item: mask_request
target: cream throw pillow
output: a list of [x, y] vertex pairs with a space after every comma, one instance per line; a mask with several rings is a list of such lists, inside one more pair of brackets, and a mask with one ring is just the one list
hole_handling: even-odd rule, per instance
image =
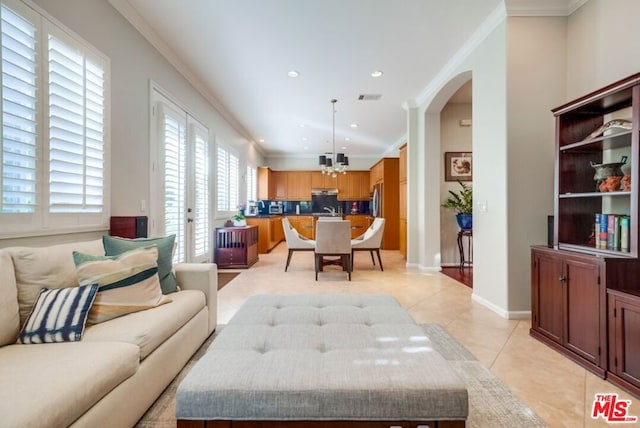
[[94, 256], [80, 253], [74, 251], [73, 255], [80, 284], [99, 284], [98, 292], [88, 318], [88, 323], [94, 324], [106, 321], [127, 314], [152, 308], [170, 302], [171, 298], [162, 294], [159, 280], [157, 260], [159, 249], [155, 246], [143, 248], [138, 248], [124, 253], [118, 256]]

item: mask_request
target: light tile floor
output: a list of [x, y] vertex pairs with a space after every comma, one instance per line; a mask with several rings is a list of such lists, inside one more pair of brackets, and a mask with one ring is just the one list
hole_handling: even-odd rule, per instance
[[260, 255], [260, 261], [227, 284], [218, 294], [218, 323], [227, 323], [248, 296], [259, 294], [350, 293], [388, 293], [394, 295], [418, 323], [438, 323], [470, 350], [475, 356], [506, 384], [551, 427], [598, 427], [611, 426], [603, 420], [590, 418], [595, 393], [618, 393], [621, 398], [631, 400], [630, 415], [640, 416], [640, 400], [585, 370], [565, 357], [529, 336], [530, 320], [507, 320], [471, 300], [471, 289], [440, 273], [429, 273], [405, 268], [405, 261], [397, 251], [382, 251], [384, 272], [373, 266], [369, 254], [362, 252], [357, 254], [352, 281], [336, 267], [327, 267], [327, 272], [320, 273], [319, 281], [314, 281], [313, 252], [295, 252], [288, 272], [284, 272], [287, 250], [284, 242], [268, 254]]

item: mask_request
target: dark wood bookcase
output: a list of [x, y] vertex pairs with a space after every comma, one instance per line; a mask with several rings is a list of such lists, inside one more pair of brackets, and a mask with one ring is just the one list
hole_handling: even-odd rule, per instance
[[[640, 337], [624, 336], [615, 302], [611, 303], [614, 297], [619, 300], [618, 306], [629, 303], [623, 296], [636, 296], [640, 290], [639, 229], [638, 225], [640, 177], [640, 72], [552, 110], [556, 123], [553, 247], [533, 246], [531, 259], [532, 301], [532, 320], [531, 335], [547, 344], [603, 378], [608, 377], [634, 394], [640, 391], [614, 364], [621, 340], [626, 340], [627, 349], [640, 349]], [[614, 235], [606, 227], [607, 237], [614, 236], [613, 245], [597, 245], [596, 236], [600, 231], [596, 224], [596, 214], [606, 214], [618, 219], [628, 217], [627, 246], [614, 245], [620, 241], [620, 229], [616, 227]], [[612, 189], [601, 189], [594, 165], [618, 163], [626, 157], [623, 172], [631, 182], [630, 188], [622, 185]], [[640, 368], [640, 354], [635, 352], [625, 354], [625, 367]], [[625, 127], [609, 126], [622, 120], [627, 121]]]

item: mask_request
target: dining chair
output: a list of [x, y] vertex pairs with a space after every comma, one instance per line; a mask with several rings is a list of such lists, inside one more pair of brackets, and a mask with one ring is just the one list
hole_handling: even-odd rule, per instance
[[356, 251], [369, 251], [370, 253], [373, 264], [375, 267], [374, 251], [376, 252], [381, 271], [383, 271], [383, 267], [380, 254], [380, 250], [383, 234], [384, 233], [385, 219], [380, 217], [377, 217], [363, 235], [350, 241], [352, 253], [351, 257], [352, 269], [353, 271], [354, 253]]
[[[324, 266], [329, 265], [340, 265], [348, 274], [349, 282], [351, 279], [351, 242], [350, 238], [351, 228], [351, 222], [347, 220], [339, 220], [337, 221], [317, 221], [316, 226], [315, 267], [315, 279], [318, 280], [318, 272], [323, 270]], [[337, 258], [325, 260], [325, 257], [339, 257]]]
[[313, 251], [316, 245], [315, 241], [306, 238], [300, 235], [292, 225], [287, 217], [283, 217], [282, 222], [286, 243], [288, 250], [288, 254], [285, 269], [286, 272], [290, 263], [294, 251]]

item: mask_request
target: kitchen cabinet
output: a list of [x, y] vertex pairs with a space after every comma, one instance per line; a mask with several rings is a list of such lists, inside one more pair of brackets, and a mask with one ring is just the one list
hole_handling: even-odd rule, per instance
[[405, 144], [399, 148], [399, 249], [402, 256], [406, 258], [407, 252], [407, 144]]
[[370, 198], [369, 183], [370, 185], [369, 171], [348, 171], [347, 174], [339, 174], [337, 178], [338, 200], [345, 201], [356, 201], [369, 200]]
[[312, 185], [311, 178], [311, 171], [287, 171], [283, 173], [287, 174], [287, 190], [285, 200], [306, 201], [311, 201], [311, 196]]
[[383, 182], [384, 178], [384, 164], [383, 159], [370, 168], [370, 187], [372, 192], [374, 187], [374, 186], [379, 183]]
[[335, 178], [328, 174], [324, 174], [320, 171], [311, 171], [311, 185], [312, 189], [336, 189], [338, 186], [337, 181], [337, 177]]
[[281, 171], [273, 171], [271, 175], [273, 193], [271, 194], [269, 199], [282, 201], [287, 200], [288, 192], [288, 177], [287, 172]]
[[605, 260], [578, 253], [551, 249], [547, 247], [533, 247], [532, 252], [532, 322], [531, 335], [553, 347], [594, 373], [604, 378], [605, 371], [607, 367], [606, 350], [606, 295]]
[[365, 215], [346, 215], [343, 219], [351, 221], [351, 239], [354, 239], [365, 233], [365, 232], [373, 222], [373, 217]]
[[608, 379], [612, 382], [638, 396], [640, 395], [640, 343], [638, 339], [640, 335], [640, 291], [623, 292], [616, 290], [608, 290], [609, 351], [609, 370]]
[[381, 212], [379, 215], [385, 219], [385, 227], [382, 242], [382, 249], [389, 250], [398, 250], [400, 246], [400, 235], [399, 203], [400, 199], [399, 194], [400, 190], [399, 181], [399, 158], [383, 158], [370, 169], [372, 183], [373, 177], [377, 177], [374, 184], [382, 184]]
[[257, 191], [258, 195], [257, 196], [259, 200], [264, 200], [275, 199], [275, 190], [273, 181], [272, 176], [272, 170], [267, 167], [257, 167], [258, 182]]
[[295, 228], [300, 235], [306, 238], [310, 239], [314, 239], [315, 233], [315, 224], [313, 216], [287, 216], [291, 225]]
[[268, 253], [284, 239], [284, 232], [282, 226], [282, 216], [270, 216], [268, 217], [248, 217], [246, 220], [248, 225], [254, 225], [258, 227], [258, 252], [261, 254]]

